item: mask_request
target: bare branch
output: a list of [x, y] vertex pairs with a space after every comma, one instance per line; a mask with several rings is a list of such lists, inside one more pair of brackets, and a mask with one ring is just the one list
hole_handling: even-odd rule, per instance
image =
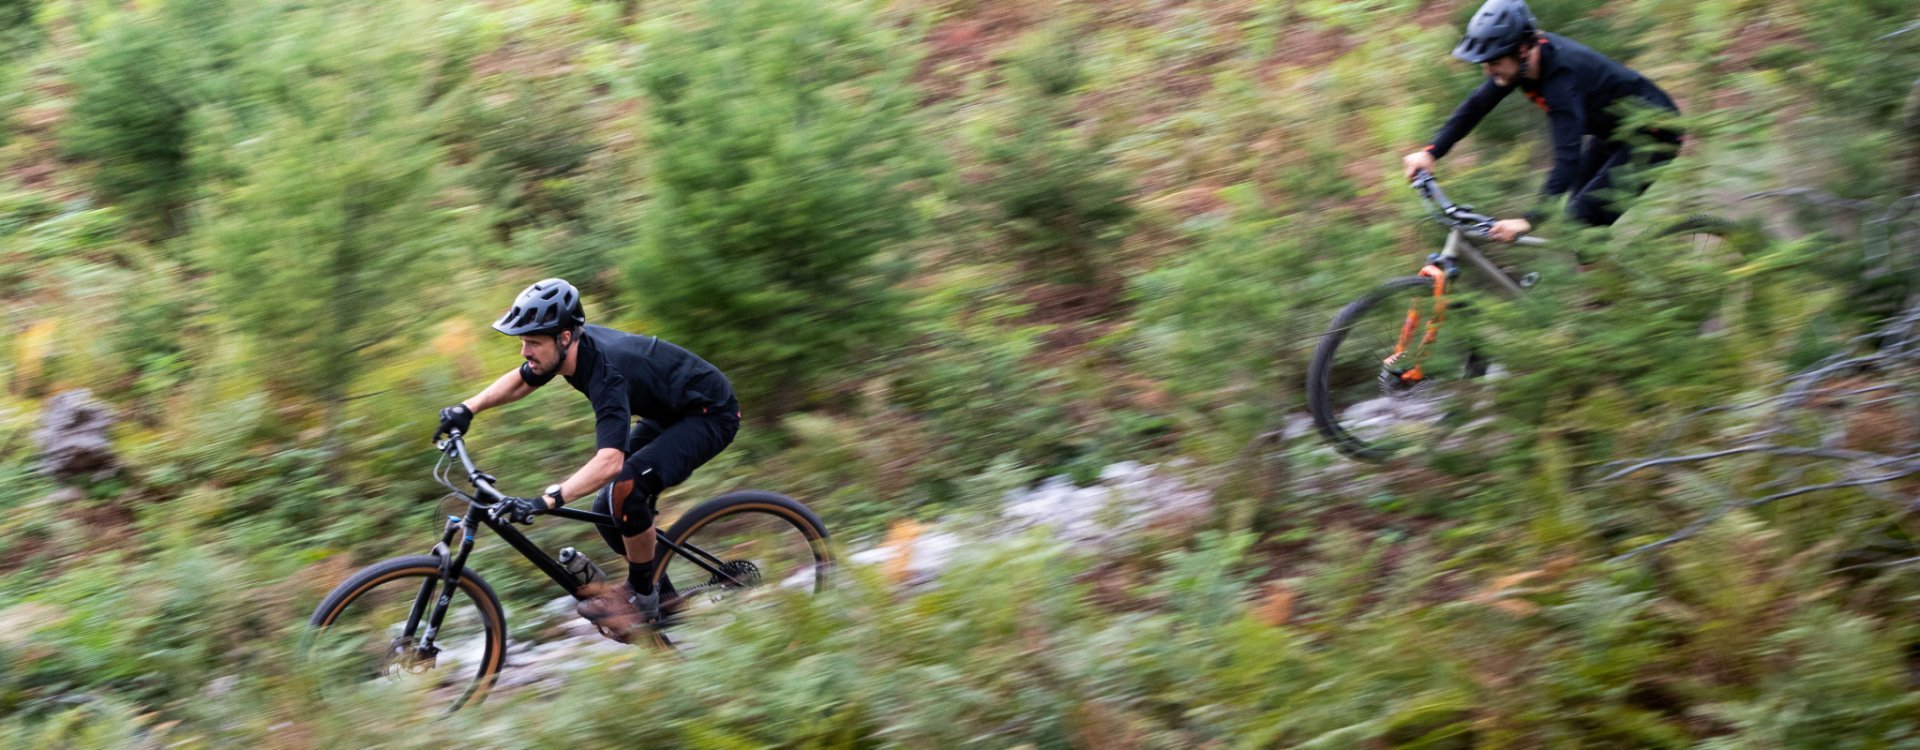
[[1820, 491], [1881, 484], [1920, 474], [1920, 466], [1911, 466], [1898, 472], [1859, 479], [1840, 481], [1800, 487], [1740, 503], [1740, 507], [1755, 507], [1788, 498]]
[[[1884, 455], [1839, 449], [1805, 448], [1767, 444], [1728, 449], [1714, 452], [1643, 460], [1626, 468], [1615, 471], [1598, 480], [1604, 482], [1620, 478], [1646, 468], [1708, 460], [1736, 455], [1751, 454], [1764, 454], [1784, 456], [1821, 458], [1878, 465], [1893, 461], [1902, 460], [1906, 457], [1888, 457]], [[1603, 466], [1613, 466], [1623, 462], [1613, 462]]]

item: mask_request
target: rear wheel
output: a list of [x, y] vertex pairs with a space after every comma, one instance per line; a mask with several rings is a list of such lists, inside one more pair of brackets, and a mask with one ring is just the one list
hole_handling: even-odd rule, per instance
[[1706, 214], [1698, 214], [1671, 223], [1654, 232], [1651, 236], [1656, 239], [1679, 242], [1690, 257], [1728, 269], [1737, 267], [1749, 257], [1759, 254], [1765, 237], [1757, 226]]
[[[428, 616], [440, 595], [440, 557], [423, 555], [384, 560], [358, 572], [329, 593], [311, 615], [306, 655], [328, 694], [362, 691], [369, 692], [400, 691], [401, 697], [444, 706], [448, 712], [483, 701], [505, 661], [507, 632], [504, 611], [491, 587], [472, 570], [465, 570], [456, 582], [440, 629], [432, 635], [432, 647], [424, 646], [429, 630]], [[422, 612], [412, 633], [406, 627], [416, 607]]]
[[817, 515], [793, 499], [772, 492], [742, 491], [724, 494], [700, 504], [679, 518], [662, 536], [687, 553], [683, 555], [663, 545], [655, 569], [656, 582], [669, 577], [679, 587], [673, 598], [661, 602], [670, 615], [655, 633], [660, 645], [682, 647], [698, 643], [702, 636], [763, 603], [782, 596], [810, 596], [825, 589], [832, 562], [827, 531]]
[[1449, 311], [1435, 294], [1435, 280], [1424, 276], [1396, 278], [1346, 306], [1336, 317], [1316, 348], [1307, 380], [1309, 406], [1317, 429], [1341, 453], [1360, 460], [1381, 461], [1400, 453], [1433, 447], [1466, 419], [1472, 396], [1471, 381], [1486, 372], [1486, 362], [1475, 350], [1470, 332], [1463, 327], [1458, 308]]

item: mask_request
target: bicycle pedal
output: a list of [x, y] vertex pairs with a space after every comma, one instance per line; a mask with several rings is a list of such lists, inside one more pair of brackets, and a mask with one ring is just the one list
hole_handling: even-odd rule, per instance
[[1518, 281], [1519, 286], [1526, 289], [1529, 289], [1537, 285], [1540, 280], [1540, 274], [1537, 272], [1530, 272], [1520, 277]]

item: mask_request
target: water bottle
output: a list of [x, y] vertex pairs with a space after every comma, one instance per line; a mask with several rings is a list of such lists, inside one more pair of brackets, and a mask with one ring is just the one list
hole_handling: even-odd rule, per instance
[[584, 586], [604, 580], [605, 576], [604, 571], [582, 553], [571, 547], [561, 549], [557, 559], [574, 579], [577, 585]]

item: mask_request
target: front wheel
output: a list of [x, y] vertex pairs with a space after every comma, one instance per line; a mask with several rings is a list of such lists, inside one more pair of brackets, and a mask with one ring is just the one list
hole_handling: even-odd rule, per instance
[[1471, 396], [1470, 382], [1487, 371], [1486, 363], [1459, 319], [1460, 309], [1447, 310], [1446, 296], [1435, 294], [1436, 281], [1424, 275], [1393, 279], [1344, 307], [1321, 339], [1310, 364], [1307, 381], [1309, 408], [1318, 431], [1341, 453], [1359, 460], [1380, 461], [1415, 448], [1432, 448], [1465, 419]]
[[764, 600], [782, 596], [810, 596], [825, 589], [832, 560], [827, 530], [816, 514], [793, 499], [772, 492], [741, 491], [724, 494], [700, 504], [681, 516], [662, 536], [675, 547], [661, 546], [655, 565], [655, 583], [669, 579], [681, 587], [661, 604], [671, 614], [655, 634], [661, 646], [685, 646], [696, 643], [706, 634]]
[[[450, 593], [441, 589], [441, 558], [429, 554], [389, 559], [367, 567], [334, 588], [314, 610], [305, 654], [327, 692], [402, 690], [405, 698], [444, 706], [448, 712], [483, 701], [505, 661], [507, 630], [503, 606], [489, 585], [474, 570], [464, 570]], [[449, 605], [438, 630], [430, 632], [430, 614], [442, 594], [449, 595]]]

